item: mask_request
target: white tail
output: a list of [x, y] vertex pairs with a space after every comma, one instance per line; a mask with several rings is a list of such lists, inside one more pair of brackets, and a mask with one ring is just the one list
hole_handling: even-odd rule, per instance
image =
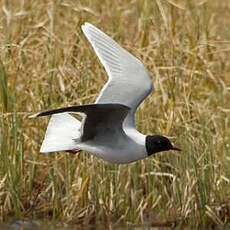
[[81, 124], [82, 123], [68, 113], [59, 113], [61, 114], [56, 114], [52, 115], [51, 119], [50, 119], [42, 145], [40, 151], [42, 153], [61, 151], [77, 149], [76, 144], [77, 143], [73, 140], [79, 138], [81, 135], [80, 130]]

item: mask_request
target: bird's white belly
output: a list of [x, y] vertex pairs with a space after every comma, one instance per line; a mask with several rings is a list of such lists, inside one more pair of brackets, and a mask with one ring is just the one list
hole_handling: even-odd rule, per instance
[[99, 147], [97, 148], [93, 148], [92, 150], [89, 148], [88, 152], [104, 160], [108, 161], [112, 163], [128, 163], [132, 162], [145, 158], [145, 156], [140, 154], [140, 150], [136, 149], [132, 151], [128, 150], [118, 149], [114, 149], [103, 147], [99, 148]]
[[127, 151], [121, 150], [117, 150], [116, 148], [115, 152], [113, 149], [106, 149], [106, 148], [102, 151], [92, 152], [92, 154], [103, 159], [104, 160], [108, 161], [112, 163], [128, 163], [136, 161], [141, 159], [145, 157], [141, 155], [139, 155], [139, 151], [138, 149], [131, 151], [125, 150]]
[[83, 150], [104, 160], [108, 161], [112, 163], [122, 163], [120, 164], [130, 163], [144, 158], [147, 157], [146, 149], [144, 144], [142, 143], [138, 143], [129, 138], [125, 139], [120, 140], [122, 141], [113, 140], [109, 145], [108, 142], [101, 142], [98, 140], [92, 140], [84, 143], [80, 143], [77, 145], [79, 149]]

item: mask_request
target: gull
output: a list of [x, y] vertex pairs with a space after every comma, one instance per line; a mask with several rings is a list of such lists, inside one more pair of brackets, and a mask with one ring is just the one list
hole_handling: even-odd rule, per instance
[[[137, 130], [135, 124], [135, 113], [137, 108], [140, 104], [151, 92], [153, 88], [152, 81], [145, 67], [142, 62], [127, 51], [111, 38], [103, 32], [91, 24], [86, 22], [81, 27], [83, 32], [92, 46], [109, 77], [107, 82], [102, 89], [94, 104], [66, 107], [40, 112], [29, 117], [36, 118], [42, 116], [52, 115], [41, 147], [40, 152], [44, 153], [60, 151], [75, 152], [83, 150], [107, 161], [114, 163], [129, 163], [143, 159], [156, 153], [168, 150], [174, 150], [181, 151], [180, 149], [173, 146], [168, 138], [160, 135], [144, 135]], [[69, 113], [77, 113], [83, 117], [81, 122]]]

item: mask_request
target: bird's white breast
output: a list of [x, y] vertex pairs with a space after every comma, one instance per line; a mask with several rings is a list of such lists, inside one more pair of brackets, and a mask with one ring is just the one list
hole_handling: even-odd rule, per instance
[[111, 140], [107, 139], [107, 141], [103, 140], [98, 140], [96, 137], [96, 139], [81, 143], [77, 144], [77, 146], [81, 149], [94, 155], [104, 160], [108, 161], [112, 163], [128, 163], [136, 161], [144, 158], [148, 156], [146, 150], [145, 144], [145, 140], [146, 136], [140, 133], [136, 130], [131, 129], [126, 132], [128, 138], [123, 138], [115, 140]]

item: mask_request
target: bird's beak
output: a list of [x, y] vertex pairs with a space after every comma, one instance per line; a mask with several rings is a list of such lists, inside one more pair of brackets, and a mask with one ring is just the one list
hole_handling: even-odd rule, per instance
[[181, 149], [176, 147], [172, 147], [172, 150], [181, 151], [183, 151]]

